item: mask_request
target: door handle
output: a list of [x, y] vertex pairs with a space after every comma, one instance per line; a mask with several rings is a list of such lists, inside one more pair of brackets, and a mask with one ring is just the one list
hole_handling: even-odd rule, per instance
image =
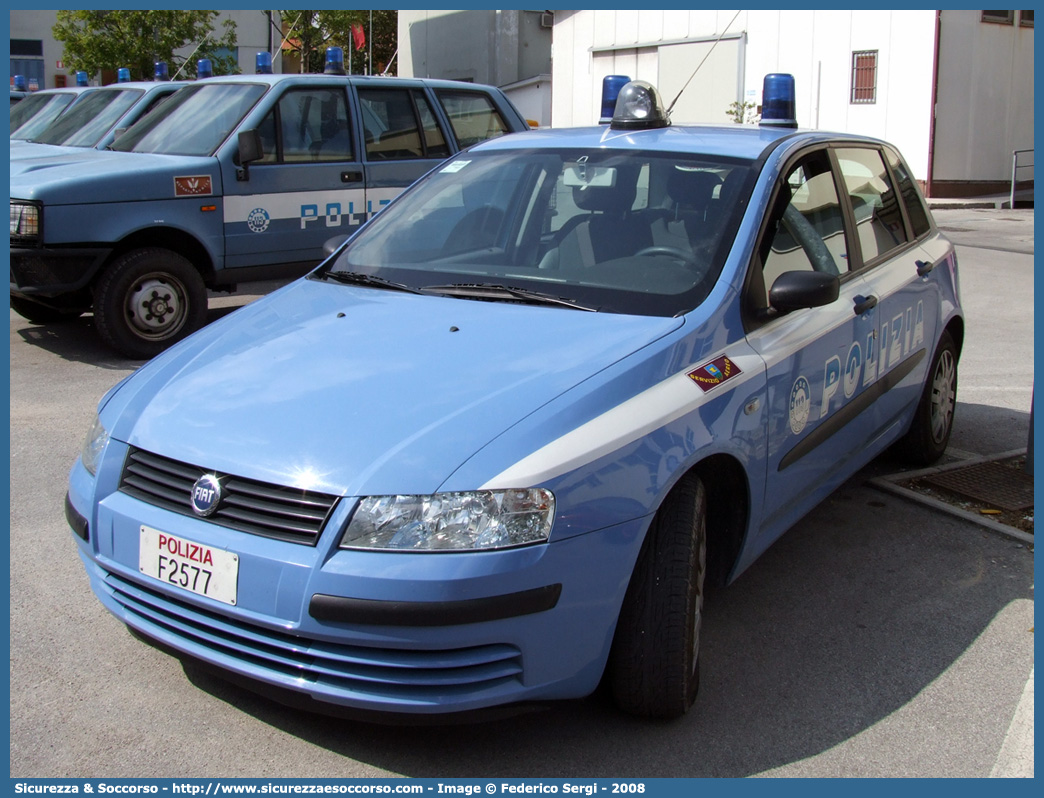
[[856, 297], [854, 310], [855, 315], [859, 316], [877, 306], [878, 300], [876, 296], [871, 295], [866, 297]]
[[345, 171], [340, 174], [341, 182], [347, 183], [356, 182], [362, 182], [363, 176], [361, 171]]
[[924, 276], [931, 272], [935, 264], [932, 262], [917, 260], [915, 264], [918, 276]]

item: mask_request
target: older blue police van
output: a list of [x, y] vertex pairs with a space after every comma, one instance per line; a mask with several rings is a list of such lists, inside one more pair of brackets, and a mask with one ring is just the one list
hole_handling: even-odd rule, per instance
[[500, 89], [459, 82], [352, 76], [262, 74], [201, 79], [182, 89], [101, 151], [85, 149], [43, 159], [11, 160], [11, 306], [31, 322], [55, 321], [93, 309], [95, 326], [105, 342], [128, 357], [148, 358], [203, 325], [207, 313], [207, 290], [231, 290], [244, 281], [299, 276], [320, 263], [323, 243], [337, 233], [350, 233], [421, 175], [468, 145], [529, 127]]
[[106, 394], [70, 477], [66, 513], [94, 592], [111, 612], [141, 635], [283, 701], [332, 711], [430, 715], [589, 695], [604, 679], [622, 710], [669, 718], [688, 711], [697, 694], [705, 584], [733, 580], [786, 530], [870, 460], [891, 446], [919, 464], [938, 459], [950, 438], [964, 329], [954, 248], [936, 227], [907, 165], [891, 145], [864, 137], [796, 129], [791, 76], [767, 78], [763, 126], [671, 126], [654, 87], [635, 80], [622, 88], [611, 124], [597, 128], [535, 131], [488, 141], [452, 157], [400, 196], [311, 274], [211, 325], [151, 361]]

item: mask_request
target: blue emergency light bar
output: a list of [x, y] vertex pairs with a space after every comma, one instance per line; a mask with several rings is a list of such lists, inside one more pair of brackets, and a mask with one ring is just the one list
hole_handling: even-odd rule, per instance
[[345, 75], [343, 49], [340, 47], [328, 47], [326, 50], [326, 59], [324, 69], [324, 74]]
[[619, 75], [610, 75], [603, 78], [602, 87], [601, 110], [599, 124], [608, 124], [612, 121], [618, 97], [622, 89], [630, 80], [629, 76]]
[[202, 79], [212, 77], [213, 73], [212, 61], [208, 58], [200, 58], [197, 63], [197, 79]]
[[118, 69], [117, 74], [117, 83], [131, 82], [131, 74], [129, 68], [124, 67]]
[[154, 69], [154, 81], [168, 81], [169, 79], [168, 68], [166, 62], [159, 61], [161, 62], [155, 62]]
[[273, 74], [272, 63], [272, 57], [270, 53], [266, 52], [259, 52], [256, 54], [255, 67], [255, 74]]
[[787, 127], [797, 128], [796, 111], [796, 94], [795, 81], [793, 75], [784, 73], [772, 73], [765, 76], [763, 84], [763, 94], [762, 111], [760, 124], [764, 126]]
[[27, 83], [26, 79], [24, 75], [14, 75], [14, 89], [18, 91], [27, 91]]

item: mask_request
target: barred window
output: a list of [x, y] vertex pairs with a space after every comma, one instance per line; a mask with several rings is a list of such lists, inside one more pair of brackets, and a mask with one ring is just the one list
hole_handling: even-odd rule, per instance
[[853, 52], [852, 63], [851, 104], [871, 104], [876, 102], [876, 85], [878, 50], [873, 50]]

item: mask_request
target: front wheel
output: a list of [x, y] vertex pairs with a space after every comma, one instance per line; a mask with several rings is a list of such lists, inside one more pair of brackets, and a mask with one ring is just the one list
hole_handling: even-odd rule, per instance
[[938, 344], [929, 372], [928, 379], [918, 404], [911, 428], [896, 444], [896, 451], [904, 460], [914, 465], [929, 465], [939, 459], [946, 449], [952, 429], [956, 401], [958, 365], [957, 350], [950, 334], [944, 331]]
[[625, 597], [609, 659], [609, 682], [617, 705], [628, 713], [649, 717], [674, 718], [683, 715], [695, 701], [699, 685], [699, 642], [702, 619], [706, 565], [706, 523], [707, 501], [704, 485], [696, 475], [688, 474], [676, 485], [655, 515], [637, 562]]
[[122, 354], [135, 359], [149, 359], [202, 326], [206, 319], [207, 295], [201, 276], [187, 259], [171, 251], [157, 248], [145, 248], [126, 253], [117, 258], [103, 273], [94, 291], [94, 313], [96, 326], [104, 342]]

